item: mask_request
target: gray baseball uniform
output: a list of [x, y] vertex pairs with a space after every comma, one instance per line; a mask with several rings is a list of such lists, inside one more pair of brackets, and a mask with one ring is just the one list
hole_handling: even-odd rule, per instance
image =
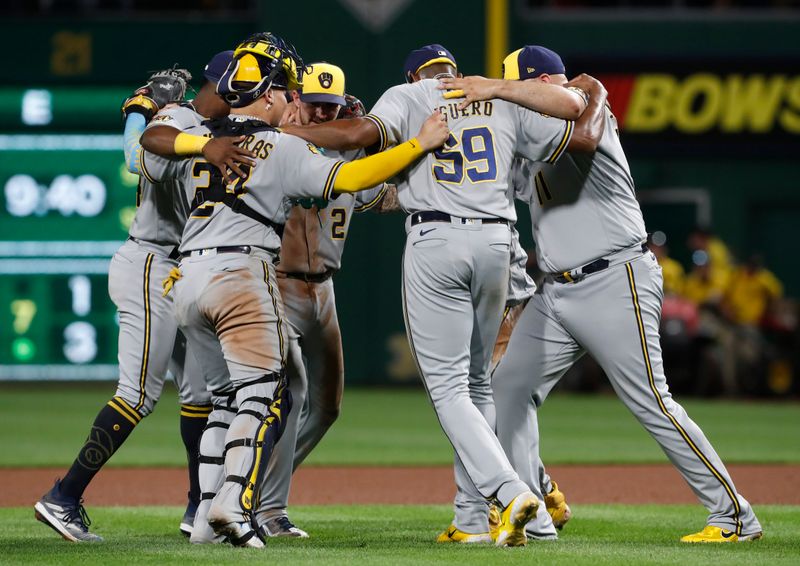
[[[595, 154], [568, 155], [553, 167], [520, 163], [516, 181], [528, 190], [534, 234], [540, 266], [551, 273], [523, 312], [506, 352], [494, 375], [493, 386], [498, 411], [497, 434], [517, 472], [541, 499], [536, 411], [559, 379], [578, 358], [588, 351], [602, 367], [619, 397], [659, 444], [710, 513], [708, 523], [747, 535], [762, 531], [749, 503], [738, 494], [727, 470], [701, 430], [671, 396], [665, 378], [659, 341], [659, 326], [663, 296], [661, 270], [653, 254], [642, 247], [647, 235], [629, 169], [616, 129], [616, 120], [606, 109], [605, 131]], [[535, 532], [545, 526], [539, 519], [531, 527]]]
[[[151, 412], [161, 393], [169, 364], [177, 383], [184, 411], [207, 414], [210, 399], [204, 387], [201, 368], [194, 365], [192, 359], [185, 357], [182, 337], [176, 337], [177, 326], [171, 297], [162, 297], [161, 282], [177, 264], [177, 249], [188, 212], [188, 205], [180, 183], [172, 180], [157, 185], [141, 175], [137, 191], [137, 210], [129, 232], [130, 236], [112, 259], [109, 271], [109, 294], [120, 312], [119, 353], [120, 379], [115, 398], [111, 405], [129, 419], [139, 420]], [[169, 125], [182, 130], [198, 125], [203, 119], [189, 104], [161, 111], [146, 128]]]
[[[287, 508], [292, 474], [323, 437], [338, 416], [344, 381], [344, 364], [341, 333], [339, 328], [332, 277], [341, 266], [341, 260], [352, 214], [369, 210], [379, 202], [385, 193], [386, 184], [373, 189], [353, 194], [341, 194], [329, 202], [306, 199], [296, 200], [285, 227], [277, 273], [292, 340], [297, 340], [302, 356], [297, 374], [290, 372], [289, 385], [295, 408], [289, 416], [281, 442], [276, 447], [259, 495], [258, 524]], [[343, 158], [349, 160], [360, 155], [348, 153]]]
[[405, 320], [410, 345], [443, 430], [454, 447], [456, 482], [459, 488], [456, 504], [456, 527], [466, 532], [487, 532], [486, 514], [460, 519], [459, 507], [469, 508], [473, 502], [496, 497], [504, 507], [527, 488], [510, 466], [494, 432], [494, 407], [487, 369], [499, 328], [508, 290], [510, 233], [509, 224], [516, 220], [509, 181], [513, 155], [555, 163], [568, 143], [574, 124], [544, 116], [498, 100], [475, 103], [462, 112], [457, 109], [458, 101], [445, 101], [436, 80], [424, 80], [391, 88], [380, 99], [367, 118], [373, 120], [380, 131], [383, 144], [396, 143], [420, 126], [432, 110], [439, 108], [447, 118], [452, 134], [443, 148], [427, 156], [396, 178], [399, 203], [410, 215], [406, 222], [408, 236], [403, 261], [403, 292]]
[[280, 246], [279, 227], [286, 221], [289, 196], [330, 199], [338, 170], [343, 162], [323, 156], [313, 145], [244, 116], [233, 115], [225, 119], [207, 123], [191, 132], [200, 135], [248, 135], [241, 145], [255, 153], [256, 165], [249, 169], [247, 177], [225, 185], [218, 171], [203, 159], [177, 161], [163, 159], [144, 153], [141, 170], [151, 181], [182, 177], [194, 204], [183, 234], [181, 270], [184, 277], [175, 283], [175, 300], [178, 319], [189, 340], [197, 343], [202, 362], [213, 377], [207, 386], [216, 395], [228, 394], [237, 411], [225, 437], [224, 480], [209, 505], [206, 493], [197, 518], [207, 509], [208, 522], [242, 541], [253, 535], [248, 519], [270, 454], [284, 427], [290, 401], [286, 391], [284, 374], [288, 331], [274, 266]]

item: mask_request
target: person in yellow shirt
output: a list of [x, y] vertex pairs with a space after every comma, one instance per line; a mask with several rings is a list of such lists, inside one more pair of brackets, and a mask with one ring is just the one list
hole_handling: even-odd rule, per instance
[[732, 273], [729, 284], [724, 296], [724, 304], [732, 320], [738, 324], [747, 325], [758, 325], [769, 307], [772, 301], [780, 298], [783, 293], [783, 286], [776, 276], [762, 266], [761, 258], [757, 256], [752, 256], [747, 263], [736, 269]]
[[689, 236], [687, 242], [688, 247], [694, 252], [703, 251], [708, 255], [711, 270], [713, 273], [712, 277], [720, 281], [725, 280], [730, 276], [734, 266], [734, 259], [727, 246], [721, 239], [712, 233], [709, 229], [702, 227], [696, 227]]
[[703, 250], [698, 250], [692, 255], [694, 267], [686, 279], [683, 289], [683, 296], [697, 305], [710, 304], [720, 304], [727, 288], [729, 278], [726, 271], [715, 269], [708, 253]]

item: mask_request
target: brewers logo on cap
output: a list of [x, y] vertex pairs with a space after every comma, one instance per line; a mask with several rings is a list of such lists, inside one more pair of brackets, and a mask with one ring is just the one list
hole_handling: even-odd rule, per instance
[[330, 89], [332, 85], [333, 81], [333, 77], [331, 73], [327, 72], [324, 72], [319, 75], [318, 79], [321, 86], [326, 89]]
[[343, 70], [335, 65], [320, 62], [309, 65], [300, 98], [305, 103], [331, 103], [343, 106], [347, 103], [344, 97], [345, 91], [345, 78]]

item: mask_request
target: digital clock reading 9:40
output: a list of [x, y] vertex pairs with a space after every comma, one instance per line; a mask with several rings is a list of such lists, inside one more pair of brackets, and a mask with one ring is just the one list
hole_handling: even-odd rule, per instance
[[52, 211], [57, 211], [65, 216], [75, 214], [85, 217], [94, 217], [102, 212], [106, 203], [106, 186], [100, 178], [89, 173], [75, 177], [67, 175], [58, 175], [47, 185], [38, 183], [31, 175], [17, 174], [10, 177], [4, 185], [4, 193], [7, 212], [15, 217], [42, 216]]

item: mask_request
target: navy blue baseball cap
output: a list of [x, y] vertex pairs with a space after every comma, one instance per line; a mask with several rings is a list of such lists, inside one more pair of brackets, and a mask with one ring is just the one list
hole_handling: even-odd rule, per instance
[[503, 78], [507, 80], [523, 80], [538, 77], [543, 74], [553, 75], [558, 74], [566, 74], [564, 65], [560, 56], [550, 49], [535, 45], [528, 45], [509, 54], [503, 61]]
[[424, 68], [437, 63], [444, 63], [457, 67], [454, 56], [446, 48], [439, 44], [431, 44], [422, 47], [411, 52], [406, 59], [404, 66], [404, 75], [407, 82], [412, 82], [414, 75]]
[[203, 73], [205, 78], [212, 83], [217, 84], [231, 62], [232, 61], [234, 52], [232, 50], [228, 50], [215, 54], [205, 67]]

